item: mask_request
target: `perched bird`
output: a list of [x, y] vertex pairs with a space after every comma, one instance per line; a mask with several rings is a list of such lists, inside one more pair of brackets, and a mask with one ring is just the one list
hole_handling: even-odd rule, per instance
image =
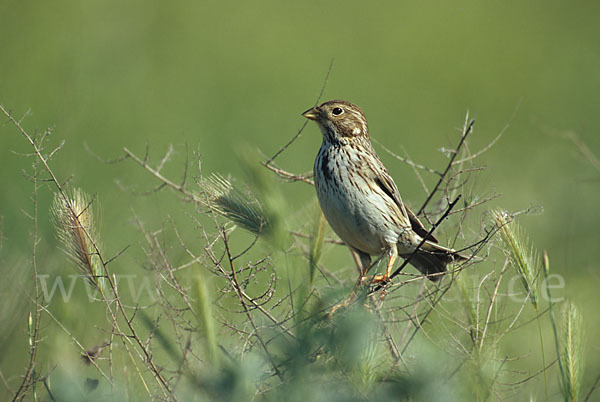
[[[404, 205], [396, 185], [372, 147], [365, 115], [360, 108], [349, 102], [341, 100], [331, 100], [304, 112], [302, 116], [316, 122], [322, 133], [323, 140], [314, 164], [314, 180], [319, 203], [325, 217], [333, 230], [350, 248], [360, 273], [359, 282], [363, 280], [371, 264], [371, 256], [378, 256], [385, 253], [388, 259], [386, 273], [373, 278], [373, 282], [387, 282], [398, 255], [405, 258], [421, 272], [434, 281], [439, 279], [450, 262], [467, 259], [453, 250], [440, 245], [435, 236], [430, 235], [414, 213]], [[425, 237], [425, 241], [417, 252], [410, 257]]]

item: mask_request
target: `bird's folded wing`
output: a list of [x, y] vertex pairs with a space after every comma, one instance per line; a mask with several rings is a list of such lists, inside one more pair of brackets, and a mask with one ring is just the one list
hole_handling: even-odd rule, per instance
[[428, 231], [413, 212], [407, 207], [403, 203], [396, 185], [392, 178], [385, 170], [381, 172], [376, 172], [375, 182], [387, 196], [391, 198], [399, 208], [401, 212], [409, 221], [413, 231], [423, 238], [427, 236], [427, 240], [437, 243], [439, 242], [437, 238], [431, 234], [428, 235]]

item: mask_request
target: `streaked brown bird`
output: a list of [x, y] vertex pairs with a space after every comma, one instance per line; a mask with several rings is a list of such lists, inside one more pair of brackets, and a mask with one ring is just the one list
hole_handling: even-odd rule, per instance
[[385, 253], [388, 258], [386, 273], [372, 278], [376, 282], [387, 282], [397, 257], [409, 258], [426, 236], [425, 241], [417, 252], [408, 261], [430, 279], [438, 281], [450, 262], [467, 259], [455, 251], [440, 245], [436, 236], [430, 235], [414, 213], [404, 205], [396, 185], [372, 147], [366, 119], [361, 109], [352, 103], [341, 100], [331, 100], [304, 112], [303, 116], [316, 122], [322, 133], [323, 140], [314, 164], [314, 179], [319, 203], [325, 217], [334, 231], [350, 248], [360, 273], [359, 282], [363, 280], [371, 264], [371, 256], [378, 256]]

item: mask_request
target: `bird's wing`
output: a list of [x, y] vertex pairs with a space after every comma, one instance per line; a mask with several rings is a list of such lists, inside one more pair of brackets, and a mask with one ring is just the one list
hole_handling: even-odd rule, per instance
[[423, 225], [414, 213], [407, 207], [406, 208], [407, 212], [410, 220], [413, 231], [423, 238], [425, 238], [430, 241], [435, 243], [439, 243], [439, 241], [433, 234], [429, 234], [429, 232]]
[[403, 203], [396, 185], [395, 183], [387, 171], [384, 170], [375, 172], [375, 182], [386, 195], [392, 199], [399, 208], [402, 214], [409, 220], [412, 230], [423, 238], [427, 236], [427, 240], [437, 243], [439, 242], [437, 238], [431, 234], [428, 235], [428, 231], [413, 212], [407, 207]]
[[403, 220], [408, 226], [409, 220], [409, 215], [403, 203], [395, 182], [393, 180], [384, 167], [383, 169], [377, 169], [373, 171], [374, 176], [373, 179], [376, 185], [397, 205], [402, 215]]

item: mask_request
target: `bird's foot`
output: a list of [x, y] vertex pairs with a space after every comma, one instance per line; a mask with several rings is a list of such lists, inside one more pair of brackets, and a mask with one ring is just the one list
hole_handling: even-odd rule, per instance
[[391, 282], [391, 280], [387, 274], [378, 274], [378, 275], [362, 277], [361, 281], [362, 285], [379, 284], [385, 284], [389, 282]]

